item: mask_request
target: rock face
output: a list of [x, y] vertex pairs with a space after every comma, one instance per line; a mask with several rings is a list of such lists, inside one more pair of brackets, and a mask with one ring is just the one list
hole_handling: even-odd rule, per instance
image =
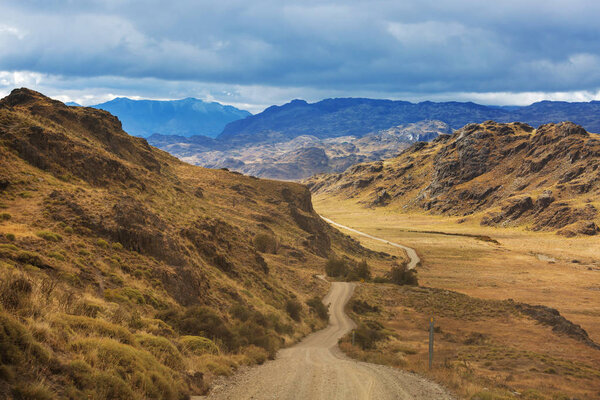
[[[368, 206], [379, 206], [387, 204], [399, 204], [405, 209], [424, 209], [433, 213], [460, 216], [474, 214], [479, 216], [483, 225], [496, 226], [524, 225], [533, 230], [559, 230], [564, 236], [597, 234], [598, 214], [597, 210], [600, 193], [600, 136], [589, 133], [579, 126], [569, 122], [542, 125], [537, 129], [522, 123], [505, 124], [488, 121], [481, 124], [470, 124], [450, 135], [443, 135], [429, 143], [418, 142], [396, 157], [377, 164], [367, 163], [354, 166], [343, 173], [317, 176], [305, 181], [313, 192], [335, 194], [354, 198]], [[384, 201], [379, 199], [383, 189], [389, 198]]]

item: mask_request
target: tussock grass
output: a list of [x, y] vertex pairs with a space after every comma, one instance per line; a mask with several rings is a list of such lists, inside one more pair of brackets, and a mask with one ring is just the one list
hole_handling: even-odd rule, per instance
[[220, 350], [218, 346], [211, 340], [207, 338], [199, 336], [183, 336], [179, 338], [180, 346], [183, 352], [189, 354], [200, 356], [206, 354], [211, 354], [216, 355], [220, 354]]
[[61, 235], [58, 234], [53, 232], [47, 231], [40, 231], [36, 233], [37, 236], [51, 242], [59, 242], [63, 240]]

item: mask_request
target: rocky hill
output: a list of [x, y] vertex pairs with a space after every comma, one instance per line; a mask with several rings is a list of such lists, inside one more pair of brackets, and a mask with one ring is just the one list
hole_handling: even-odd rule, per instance
[[147, 139], [152, 144], [190, 163], [211, 168], [225, 168], [260, 177], [287, 180], [297, 180], [307, 178], [315, 174], [329, 172], [340, 172], [357, 163], [384, 159], [394, 156], [414, 142], [432, 140], [440, 134], [452, 133], [450, 127], [445, 123], [438, 121], [418, 121], [420, 122], [401, 125], [362, 136], [347, 136], [321, 139], [311, 135], [299, 136], [287, 141], [276, 143], [265, 143], [237, 145], [226, 140], [216, 140], [199, 136], [186, 138], [175, 136], [154, 135]]
[[400, 211], [423, 210], [431, 213], [476, 218], [484, 225], [499, 226], [522, 226], [535, 231], [555, 231], [566, 236], [581, 234], [592, 235], [599, 233], [600, 183], [600, 136], [588, 132], [580, 126], [569, 122], [546, 124], [536, 129], [523, 123], [499, 123], [488, 121], [481, 124], [468, 124], [451, 135], [441, 135], [430, 143], [420, 142], [413, 145], [397, 157], [381, 162], [359, 164], [342, 173], [316, 176], [306, 182], [312, 192], [325, 193], [352, 198], [368, 207], [391, 207]]
[[204, 392], [214, 376], [228, 374], [241, 365], [263, 362], [281, 348], [325, 323], [305, 301], [325, 291], [325, 284], [314, 275], [323, 270], [327, 257], [333, 253], [355, 259], [388, 260], [387, 255], [371, 253], [324, 223], [312, 209], [310, 191], [298, 184], [261, 180], [221, 170], [209, 170], [187, 164], [122, 131], [120, 120], [103, 110], [67, 106], [28, 89], [17, 89], [0, 101], [0, 398], [182, 399]]
[[210, 137], [216, 137], [228, 123], [252, 115], [247, 111], [238, 109], [232, 106], [220, 104], [216, 102], [206, 102], [193, 98], [167, 101], [147, 100], [135, 100], [121, 97], [110, 101], [92, 106], [92, 107], [108, 111], [119, 118], [123, 125], [123, 130], [132, 135], [146, 137], [156, 133], [166, 135], [179, 135], [183, 136], [202, 135]]
[[311, 135], [321, 139], [333, 137], [352, 136], [361, 136], [373, 132], [388, 129], [394, 126], [426, 120], [438, 120], [447, 124], [453, 129], [458, 129], [469, 123], [478, 123], [488, 120], [503, 122], [521, 121], [536, 126], [543, 124], [568, 120], [582, 125], [591, 132], [600, 132], [600, 102], [574, 103], [545, 101], [522, 107], [506, 107], [486, 106], [468, 102], [429, 102], [413, 103], [402, 101], [350, 98], [337, 98], [311, 103], [301, 100], [296, 100], [281, 106], [273, 106], [258, 114], [228, 124], [217, 138], [233, 143], [248, 144], [281, 142], [303, 135]]

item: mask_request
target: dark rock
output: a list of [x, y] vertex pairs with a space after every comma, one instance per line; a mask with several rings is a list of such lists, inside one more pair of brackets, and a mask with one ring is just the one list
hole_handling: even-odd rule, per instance
[[371, 203], [372, 206], [383, 206], [387, 205], [387, 204], [391, 198], [391, 197], [388, 192], [384, 189], [377, 192], [375, 198]]
[[543, 194], [536, 200], [535, 205], [535, 209], [538, 210], [542, 210], [548, 207], [549, 205], [555, 201], [555, 199], [552, 195], [552, 191], [551, 190], [547, 190], [543, 192]]
[[600, 228], [592, 221], [579, 221], [575, 223], [558, 231], [557, 234], [567, 237], [573, 237], [579, 235], [579, 234], [584, 235], [592, 236], [597, 234], [600, 232]]
[[562, 316], [560, 314], [556, 309], [540, 305], [531, 305], [523, 303], [516, 303], [516, 308], [524, 314], [529, 316], [544, 325], [551, 326], [553, 331], [553, 332], [567, 335], [595, 349], [600, 349], [600, 346], [591, 339], [586, 331], [579, 325], [573, 323]]

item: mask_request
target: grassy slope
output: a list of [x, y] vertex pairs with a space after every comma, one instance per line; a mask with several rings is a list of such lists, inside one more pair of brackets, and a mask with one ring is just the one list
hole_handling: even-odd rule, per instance
[[[300, 185], [256, 179], [220, 170], [208, 170], [188, 165], [123, 133], [117, 119], [100, 110], [68, 107], [29, 90], [18, 90], [0, 102], [0, 325], [0, 397], [9, 395], [19, 398], [165, 398], [180, 399], [206, 390], [214, 376], [232, 373], [239, 365], [261, 362], [279, 349], [324, 324], [304, 302], [327, 291], [326, 285], [313, 275], [322, 271], [326, 257], [332, 253], [373, 260], [374, 264], [390, 262], [389, 257], [369, 252], [350, 239], [329, 228], [313, 213], [309, 193]], [[276, 254], [259, 253], [252, 242], [260, 233], [275, 238], [279, 246]], [[298, 317], [289, 312], [292, 303], [301, 304]]]

